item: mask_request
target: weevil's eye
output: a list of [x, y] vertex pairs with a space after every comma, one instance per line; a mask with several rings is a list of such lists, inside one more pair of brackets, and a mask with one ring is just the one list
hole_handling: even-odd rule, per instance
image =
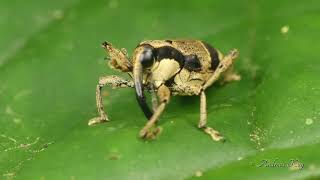
[[142, 52], [139, 59], [143, 67], [146, 68], [151, 67], [154, 62], [155, 59], [154, 50], [153, 48], [145, 48]]

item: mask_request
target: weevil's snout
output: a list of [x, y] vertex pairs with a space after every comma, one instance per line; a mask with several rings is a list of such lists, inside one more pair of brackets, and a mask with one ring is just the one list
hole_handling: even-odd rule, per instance
[[148, 45], [144, 45], [139, 47], [135, 50], [133, 59], [134, 63], [133, 71], [135, 87], [136, 91], [136, 96], [139, 104], [145, 115], [148, 119], [152, 117], [152, 113], [146, 102], [146, 101], [143, 90], [143, 74], [146, 69], [148, 69], [154, 64], [155, 60], [155, 56], [154, 49], [152, 46]]

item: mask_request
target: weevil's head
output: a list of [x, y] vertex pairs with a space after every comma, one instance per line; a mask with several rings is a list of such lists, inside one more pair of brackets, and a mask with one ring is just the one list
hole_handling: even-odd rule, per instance
[[143, 45], [138, 46], [135, 50], [133, 54], [133, 73], [136, 92], [136, 96], [139, 104], [143, 111], [145, 115], [148, 119], [152, 116], [152, 113], [146, 102], [143, 90], [143, 89], [146, 82], [145, 76], [146, 78], [151, 72], [151, 68], [155, 61], [156, 56], [154, 47], [151, 47], [153, 46], [147, 44], [143, 44]]
[[151, 71], [150, 70], [152, 66], [155, 62], [156, 55], [156, 51], [154, 47], [148, 44], [141, 44], [143, 45], [139, 45], [134, 51], [133, 56], [133, 62], [134, 66], [137, 65], [141, 65], [143, 72], [143, 73], [147, 73]]

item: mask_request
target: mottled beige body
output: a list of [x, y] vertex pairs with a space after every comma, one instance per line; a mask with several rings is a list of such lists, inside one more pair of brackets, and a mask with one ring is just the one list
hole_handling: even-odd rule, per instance
[[[106, 113], [104, 112], [101, 94], [101, 90], [103, 86], [108, 85], [115, 87], [135, 87], [137, 91], [137, 85], [142, 84], [144, 88], [152, 93], [153, 114], [147, 123], [140, 132], [140, 137], [145, 138], [153, 138], [161, 131], [157, 128], [155, 128], [155, 124], [169, 102], [171, 95], [181, 95], [183, 96], [200, 95], [200, 119], [198, 127], [211, 136], [214, 141], [219, 141], [224, 139], [219, 132], [207, 126], [207, 122], [206, 99], [205, 90], [217, 80], [223, 72], [228, 72], [228, 76], [226, 76], [226, 80], [231, 81], [236, 80], [240, 80], [240, 76], [233, 73], [232, 68], [233, 61], [238, 57], [238, 50], [232, 50], [225, 58], [218, 50], [219, 64], [215, 69], [211, 67], [211, 61], [210, 52], [202, 41], [194, 40], [152, 40], [141, 42], [134, 52], [131, 60], [124, 49], [119, 50], [115, 48], [110, 44], [106, 42], [102, 45], [112, 58], [109, 64], [112, 68], [128, 73], [135, 82], [125, 80], [117, 77], [111, 76], [102, 77], [99, 82], [96, 93], [97, 106], [100, 116], [90, 120], [89, 125], [98, 124], [104, 122], [109, 121]], [[145, 51], [143, 45], [147, 45], [156, 48], [160, 48], [166, 46], [172, 47], [182, 53], [184, 57], [195, 54], [201, 65], [201, 69], [197, 70], [189, 70], [180, 64], [174, 59], [168, 58], [164, 58], [159, 61], [154, 61], [150, 67], [144, 68], [139, 60]], [[172, 80], [174, 83], [167, 83]]]

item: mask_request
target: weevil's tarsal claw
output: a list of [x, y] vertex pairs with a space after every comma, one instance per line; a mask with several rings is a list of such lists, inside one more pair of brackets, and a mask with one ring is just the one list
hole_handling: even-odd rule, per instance
[[225, 138], [217, 131], [210, 127], [204, 127], [203, 129], [205, 133], [209, 134], [214, 141], [220, 141], [225, 142]]
[[231, 58], [231, 59], [235, 60], [239, 55], [239, 51], [236, 49], [232, 49], [229, 54], [229, 55]]
[[88, 122], [88, 126], [92, 126], [103, 123], [108, 122], [109, 122], [109, 120], [106, 116], [105, 118], [101, 117], [97, 117], [90, 119]]
[[147, 130], [143, 129], [139, 132], [139, 137], [147, 140], [152, 140], [157, 138], [155, 137], [159, 137], [157, 136], [162, 132], [162, 128], [161, 127], [157, 127], [154, 125], [153, 127]]
[[102, 47], [105, 48], [110, 45], [112, 45], [106, 41], [105, 41], [102, 43]]
[[153, 114], [148, 105], [146, 102], [146, 99], [144, 95], [143, 88], [142, 71], [143, 71], [142, 66], [140, 62], [135, 62], [135, 65], [133, 70], [134, 76], [134, 81], [136, 92], [136, 97], [139, 104], [142, 110], [147, 118], [150, 119], [152, 115]]

